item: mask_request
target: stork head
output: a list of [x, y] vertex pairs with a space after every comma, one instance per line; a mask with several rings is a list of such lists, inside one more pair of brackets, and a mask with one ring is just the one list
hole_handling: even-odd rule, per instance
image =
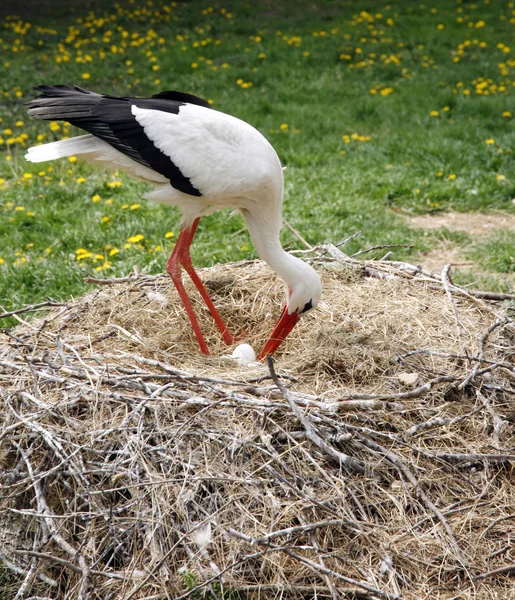
[[309, 265], [301, 260], [289, 255], [292, 260], [292, 278], [288, 277], [287, 286], [287, 302], [283, 309], [280, 318], [257, 359], [261, 360], [274, 353], [292, 330], [302, 316], [317, 306], [321, 296], [321, 281], [315, 270]]

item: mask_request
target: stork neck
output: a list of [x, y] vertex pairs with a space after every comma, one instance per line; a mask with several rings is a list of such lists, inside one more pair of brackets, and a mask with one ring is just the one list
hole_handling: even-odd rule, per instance
[[290, 288], [293, 285], [297, 271], [297, 265], [301, 261], [284, 250], [281, 245], [279, 236], [282, 223], [280, 215], [274, 218], [266, 214], [254, 214], [246, 213], [244, 216], [253, 243], [260, 256], [279, 276]]

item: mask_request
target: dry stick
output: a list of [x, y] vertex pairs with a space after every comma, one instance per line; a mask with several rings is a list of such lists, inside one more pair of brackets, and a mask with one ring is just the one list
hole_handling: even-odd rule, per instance
[[33, 471], [32, 465], [26, 453], [20, 445], [15, 442], [13, 443], [20, 453], [25, 463], [32, 481], [39, 512], [45, 514], [44, 521], [51, 537], [59, 547], [74, 559], [78, 560], [82, 576], [82, 580], [79, 592], [78, 600], [85, 600], [89, 597], [90, 579], [90, 570], [83, 555], [81, 554], [63, 538], [54, 522], [52, 513], [44, 497], [39, 480], [37, 480]]
[[437, 385], [443, 383], [454, 383], [457, 378], [450, 375], [444, 375], [431, 380], [419, 387], [405, 392], [393, 393], [371, 394], [349, 394], [339, 399], [337, 403], [344, 406], [348, 400], [378, 400], [383, 399], [385, 400], [414, 399], [419, 397], [430, 390]]
[[274, 382], [289, 405], [292, 411], [302, 424], [306, 432], [308, 439], [342, 466], [348, 468], [357, 473], [365, 474], [365, 468], [360, 462], [337, 450], [325, 442], [318, 434], [315, 428], [312, 424], [295, 403], [277, 376], [274, 366], [273, 359], [270, 355], [267, 355], [267, 361], [270, 373]]
[[[315, 533], [312, 529], [308, 534], [311, 545], [317, 550], [317, 556], [320, 566], [325, 569], [326, 567], [322, 553], [323, 551], [318, 542], [315, 535]], [[328, 574], [323, 574], [323, 576], [329, 589], [330, 589], [332, 598], [334, 600], [338, 600], [339, 596], [333, 583], [330, 578]], [[299, 514], [297, 518], [303, 525], [307, 525], [306, 521], [303, 515]]]
[[511, 514], [513, 515], [506, 515], [495, 520], [481, 533], [481, 538], [483, 538], [489, 531], [495, 527], [498, 523], [506, 520], [515, 519], [515, 514]]
[[[9, 560], [1, 551], [0, 554], [0, 559], [5, 567], [20, 576], [26, 576], [27, 572], [17, 565]], [[58, 582], [43, 573], [38, 573], [37, 576], [40, 580], [52, 587], [58, 587]], [[13, 550], [13, 554], [17, 552]]]
[[[19, 556], [29, 556], [56, 563], [66, 567], [75, 572], [81, 574], [83, 573], [82, 569], [78, 566], [67, 560], [50, 554], [27, 550], [13, 550], [12, 553]], [[127, 578], [127, 574], [123, 574], [90, 569], [90, 574], [95, 575], [99, 575], [110, 579], [123, 580]]]
[[476, 413], [480, 412], [480, 408], [468, 413], [454, 417], [442, 418], [434, 418], [424, 422], [418, 423], [403, 432], [403, 436], [411, 437], [420, 431], [437, 427], [442, 427], [455, 424], [468, 419]]
[[[271, 550], [280, 551], [284, 552], [312, 569], [312, 570], [321, 574], [327, 575], [363, 589], [377, 596], [391, 600], [401, 600], [401, 598], [357, 580], [344, 576], [339, 573], [321, 565], [295, 552], [292, 547], [282, 546], [273, 546], [269, 544], [265, 544], [261, 543], [261, 545], [265, 545]], [[257, 539], [237, 531], [231, 528], [225, 530], [232, 536], [246, 541], [252, 545], [260, 545]], [[293, 548], [298, 549], [294, 545]]]
[[482, 574], [472, 577], [473, 581], [486, 578], [494, 575], [503, 574], [510, 574], [515, 572], [515, 564], [511, 564]]
[[[361, 235], [361, 231], [358, 231], [341, 241], [334, 245], [337, 249], [338, 248], [344, 245], [352, 239], [357, 237]], [[320, 250], [325, 249], [324, 247], [321, 247]]]
[[[231, 586], [231, 590], [237, 593], [246, 594], [262, 594], [273, 593], [273, 596], [265, 596], [263, 597], [286, 598], [294, 597], [293, 594], [301, 594], [302, 597], [309, 598], [322, 598], [321, 594], [330, 595], [330, 589], [322, 586], [311, 586], [281, 583], [269, 583], [267, 584], [241, 585], [236, 584]], [[360, 598], [365, 599], [370, 598], [369, 592], [355, 588], [338, 588], [338, 592], [342, 595], [351, 598]], [[284, 596], [285, 592], [293, 595]], [[144, 598], [143, 600], [153, 600], [150, 598]]]
[[[328, 253], [336, 261], [367, 268], [372, 265], [377, 268], [371, 271], [374, 276], [379, 272], [378, 268], [391, 267], [398, 269], [399, 275], [390, 274], [391, 277], [399, 277], [406, 274], [415, 279], [415, 275], [421, 275], [427, 278], [434, 283], [439, 282], [441, 285], [441, 278], [434, 274], [418, 266], [406, 262], [398, 261], [361, 261], [355, 260], [341, 252], [335, 244], [327, 244], [319, 247], [320, 251]], [[511, 300], [515, 299], [515, 294], [499, 293], [480, 290], [469, 290], [463, 287], [453, 284], [450, 288], [452, 292], [468, 297], [471, 301], [487, 300], [498, 301]], [[480, 306], [492, 312], [491, 308], [481, 301]]]
[[462, 327], [459, 318], [456, 305], [450, 289], [450, 280], [449, 273], [451, 268], [451, 264], [446, 264], [443, 269], [441, 275], [442, 284], [446, 293], [448, 300], [452, 307], [453, 313], [457, 328], [458, 338], [462, 338]]
[[515, 454], [492, 454], [470, 453], [432, 453], [420, 450], [416, 451], [429, 458], [451, 461], [456, 461], [479, 462], [483, 461], [494, 462], [515, 461]]
[[501, 446], [500, 439], [500, 434], [503, 428], [507, 423], [507, 421], [503, 419], [497, 414], [492, 405], [492, 402], [488, 399], [477, 389], [476, 395], [492, 418], [493, 426], [493, 431], [492, 435], [494, 442], [495, 447], [500, 450]]
[[25, 597], [25, 593], [29, 587], [32, 583], [35, 577], [37, 568], [37, 561], [33, 558], [30, 565], [29, 569], [24, 580], [21, 584], [13, 600], [20, 600]]
[[[359, 251], [349, 256], [352, 258], [354, 258], [365, 253], [380, 249], [399, 248], [411, 248], [415, 247], [411, 244], [385, 244], [381, 245], [376, 245]], [[383, 258], [382, 260], [387, 260]]]
[[37, 304], [29, 305], [19, 309], [13, 311], [0, 313], [0, 318], [6, 318], [12, 316], [29, 312], [33, 312], [45, 307], [51, 307], [66, 306], [65, 304], [53, 300], [49, 300]]
[[508, 323], [508, 319], [504, 318], [503, 319], [499, 319], [492, 324], [490, 326], [486, 332], [481, 338], [479, 346], [478, 361], [477, 365], [475, 366], [465, 380], [462, 381], [458, 387], [458, 389], [464, 389], [476, 376], [481, 366], [481, 362], [483, 358], [486, 343], [490, 335], [493, 331], [499, 327], [506, 325]]
[[430, 349], [417, 349], [397, 356], [395, 359], [396, 362], [401, 362], [406, 358], [421, 354], [445, 358], [451, 358], [464, 361], [473, 362], [478, 362], [500, 367], [501, 368], [506, 369], [515, 373], [515, 366], [512, 364], [500, 361], [492, 361], [483, 357], [481, 358], [474, 356], [462, 354], [450, 353], [442, 352]]
[[[182, 534], [175, 544], [167, 551], [153, 568], [154, 570], [147, 575], [144, 580], [139, 583], [123, 600], [132, 600], [145, 585], [151, 580], [170, 557], [179, 545], [193, 533], [197, 529], [213, 519], [215, 515], [225, 509], [231, 502], [227, 502], [203, 520], [197, 523], [186, 532]], [[227, 567], [214, 577], [204, 582], [194, 589], [200, 589], [207, 585], [208, 585], [215, 581], [231, 567]], [[187, 597], [192, 590], [184, 597]], [[175, 600], [179, 600], [177, 597]]]
[[[256, 543], [266, 544], [271, 540], [277, 538], [275, 537], [289, 536], [302, 533], [310, 532], [320, 528], [324, 528], [344, 525], [348, 528], [348, 524], [342, 519], [329, 519], [322, 521], [296, 526], [275, 531], [260, 538], [256, 538]], [[361, 533], [357, 530], [352, 530], [358, 533]]]
[[417, 491], [421, 499], [428, 509], [431, 510], [442, 524], [449, 537], [456, 554], [461, 563], [466, 566], [467, 562], [459, 546], [453, 531], [448, 522], [442, 513], [427, 496], [419, 482], [415, 476], [407, 467], [401, 459], [394, 453], [372, 440], [357, 432], [354, 434], [358, 440], [366, 447], [382, 454], [395, 466], [399, 469]]
[[283, 217], [282, 222], [283, 220], [283, 223], [292, 234], [299, 239], [300, 242], [310, 250], [313, 250], [313, 246], [311, 246], [295, 228], [288, 223], [284, 217]]

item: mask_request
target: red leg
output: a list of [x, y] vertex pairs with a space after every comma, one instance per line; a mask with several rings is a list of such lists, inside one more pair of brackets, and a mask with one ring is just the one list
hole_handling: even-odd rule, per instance
[[190, 229], [183, 229], [178, 238], [175, 246], [166, 266], [168, 272], [178, 292], [189, 318], [201, 350], [206, 355], [210, 354], [204, 338], [183, 284], [181, 274], [181, 269], [180, 258], [183, 246], [188, 240]]
[[189, 232], [188, 240], [181, 247], [179, 260], [197, 288], [220, 331], [225, 344], [229, 345], [234, 342], [234, 338], [229, 332], [221, 317], [215, 307], [208, 294], [208, 293], [193, 266], [190, 253], [190, 246], [200, 219], [196, 219], [193, 224]]
[[209, 355], [209, 351], [183, 284], [181, 276], [181, 265], [183, 266], [197, 288], [216, 323], [222, 335], [224, 342], [229, 345], [233, 343], [233, 339], [218, 312], [214, 306], [205, 288], [193, 267], [190, 252], [190, 247], [198, 225], [200, 218], [196, 218], [191, 227], [182, 230], [177, 241], [174, 249], [167, 263], [167, 270], [179, 294], [189, 318], [200, 346], [201, 350], [204, 354]]

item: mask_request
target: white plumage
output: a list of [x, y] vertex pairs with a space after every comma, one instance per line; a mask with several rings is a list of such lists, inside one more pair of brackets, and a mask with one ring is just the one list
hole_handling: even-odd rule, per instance
[[181, 297], [202, 351], [208, 355], [208, 349], [181, 280], [181, 266], [187, 271], [203, 298], [227, 343], [233, 340], [192, 266], [189, 249], [200, 217], [220, 208], [229, 207], [242, 213], [258, 253], [284, 281], [288, 289], [286, 306], [280, 319], [260, 355], [261, 359], [274, 352], [291, 330], [301, 315], [317, 305], [321, 294], [320, 278], [309, 265], [284, 251], [279, 240], [283, 194], [283, 178], [281, 164], [273, 147], [254, 127], [234, 117], [211, 109], [205, 100], [179, 92], [163, 92], [147, 99], [110, 97], [78, 88], [72, 89], [65, 86], [40, 86], [41, 95], [29, 103], [29, 113], [36, 118], [67, 121], [90, 132], [82, 136], [30, 148], [26, 156], [27, 160], [38, 162], [76, 155], [90, 162], [121, 169], [134, 177], [157, 186], [144, 196], [151, 200], [178, 206], [183, 214], [183, 228], [167, 265], [167, 269]]

